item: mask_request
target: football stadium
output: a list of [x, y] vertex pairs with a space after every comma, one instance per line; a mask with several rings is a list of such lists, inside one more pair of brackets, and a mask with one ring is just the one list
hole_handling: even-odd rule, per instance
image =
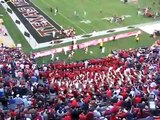
[[0, 120], [160, 120], [160, 0], [0, 0], [0, 55]]

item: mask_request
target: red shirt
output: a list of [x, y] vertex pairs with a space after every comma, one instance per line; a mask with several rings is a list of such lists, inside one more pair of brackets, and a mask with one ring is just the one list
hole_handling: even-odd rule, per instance
[[141, 97], [136, 97], [135, 99], [135, 103], [140, 103], [142, 99]]
[[123, 104], [123, 100], [119, 100], [116, 104], [118, 106], [122, 106]]
[[14, 111], [12, 111], [11, 114], [11, 116], [15, 117], [16, 115], [17, 117], [17, 113]]
[[79, 115], [79, 120], [87, 120], [86, 117], [86, 115], [82, 113]]
[[72, 101], [72, 106], [74, 107], [78, 107], [79, 106], [77, 101], [75, 100]]
[[107, 90], [106, 93], [107, 97], [111, 98], [112, 94], [112, 91], [111, 90]]
[[68, 115], [66, 116], [61, 120], [73, 120], [70, 118], [72, 117]]
[[86, 120], [93, 120], [94, 118], [93, 112], [89, 112], [86, 117]]
[[119, 107], [115, 105], [114, 105], [112, 109], [111, 108], [111, 113], [117, 113], [119, 111]]
[[110, 120], [117, 120], [116, 117], [117, 116], [112, 116], [111, 115]]
[[124, 90], [121, 94], [123, 97], [123, 98], [127, 98], [127, 94]]
[[139, 61], [142, 63], [144, 62], [144, 57], [140, 57]]

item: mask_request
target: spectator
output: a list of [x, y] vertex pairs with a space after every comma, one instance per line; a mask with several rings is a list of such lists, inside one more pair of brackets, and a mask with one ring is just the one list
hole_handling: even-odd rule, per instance
[[[154, 117], [148, 105], [150, 99], [154, 100], [156, 107], [155, 115], [160, 115], [159, 106], [160, 93], [159, 89], [160, 73], [160, 59], [159, 55], [160, 45], [158, 40], [155, 44], [150, 47], [116, 51], [112, 52], [110, 57], [99, 58], [76, 63], [55, 63], [37, 65], [32, 57], [30, 60], [21, 50], [14, 48], [9, 48], [4, 46], [0, 48], [0, 72], [1, 70], [0, 79], [0, 105], [2, 109], [0, 112], [0, 118], [14, 118], [19, 119], [23, 118], [30, 119], [58, 120], [59, 119], [65, 120], [78, 119], [82, 120], [107, 119], [113, 120], [118, 118], [122, 119], [125, 118], [129, 120], [149, 117], [147, 119]], [[19, 93], [19, 97], [15, 97], [18, 95]]]

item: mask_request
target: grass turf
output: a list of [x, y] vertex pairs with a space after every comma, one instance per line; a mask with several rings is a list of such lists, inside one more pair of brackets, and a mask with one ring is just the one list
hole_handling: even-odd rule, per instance
[[[141, 8], [150, 7], [154, 14], [157, 9], [158, 9], [159, 5], [157, 0], [139, 0], [137, 4], [129, 3], [125, 4], [119, 0], [111, 0], [113, 1], [107, 0], [69, 0], [71, 1], [63, 0], [50, 0], [46, 2], [46, 0], [33, 0], [32, 2], [50, 16], [54, 20], [65, 28], [72, 27], [76, 29], [77, 34], [83, 34], [95, 31], [97, 31], [119, 27], [137, 24], [146, 22], [153, 21], [153, 19], [144, 17], [142, 16], [137, 16], [137, 12], [138, 8]], [[125, 19], [125, 21], [121, 24], [115, 23], [111, 23], [107, 21], [102, 19], [106, 17], [111, 17], [115, 15], [118, 16], [126, 15], [130, 15], [131, 17]], [[50, 12], [50, 8], [56, 8], [57, 6], [59, 13], [60, 14], [54, 15], [54, 12]], [[91, 22], [90, 24], [80, 23], [84, 20], [90, 20]], [[76, 11], [77, 15], [77, 16], [74, 15], [74, 11]], [[84, 11], [86, 11], [86, 16], [84, 16]], [[154, 1], [157, 4], [153, 4]]]

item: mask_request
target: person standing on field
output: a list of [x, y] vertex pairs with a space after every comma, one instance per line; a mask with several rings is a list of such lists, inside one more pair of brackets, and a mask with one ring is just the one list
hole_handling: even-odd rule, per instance
[[55, 15], [57, 15], [58, 11], [58, 7], [57, 6], [54, 10]]

